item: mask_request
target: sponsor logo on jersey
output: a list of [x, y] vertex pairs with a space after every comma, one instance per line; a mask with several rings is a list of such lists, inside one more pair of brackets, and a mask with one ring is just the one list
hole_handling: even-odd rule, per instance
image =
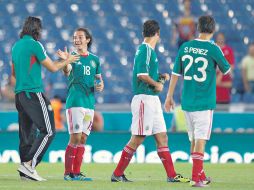
[[83, 64], [79, 61], [76, 63], [79, 65]]
[[79, 125], [77, 123], [75, 126], [75, 129], [79, 129]]

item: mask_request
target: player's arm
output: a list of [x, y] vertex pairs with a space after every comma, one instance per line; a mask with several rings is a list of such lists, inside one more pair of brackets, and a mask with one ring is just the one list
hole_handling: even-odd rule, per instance
[[67, 64], [67, 65], [63, 67], [63, 72], [65, 76], [69, 76], [72, 70], [72, 65], [71, 64]]
[[155, 91], [160, 92], [163, 90], [163, 84], [154, 80], [147, 74], [148, 75], [144, 74], [138, 74], [138, 79], [143, 81], [148, 84], [152, 86], [154, 86], [155, 90]]
[[219, 71], [216, 77], [216, 84], [218, 87], [231, 88], [232, 86], [232, 81], [231, 80], [229, 81], [222, 81], [223, 76], [224, 75], [220, 72]]
[[58, 60], [53, 62], [49, 57], [46, 57], [43, 61], [39, 62], [49, 70], [49, 71], [54, 72], [55, 72], [63, 68], [67, 65], [76, 61], [79, 60], [79, 55], [72, 55], [70, 53], [66, 60], [62, 59]]
[[248, 84], [247, 75], [246, 61], [247, 60], [243, 59], [241, 67], [242, 69], [242, 78], [244, 86], [245, 91], [248, 92], [250, 91], [249, 82]]
[[152, 79], [149, 75], [149, 64], [151, 56], [151, 49], [147, 46], [143, 46], [137, 51], [135, 59], [135, 65], [137, 69], [137, 75], [138, 79], [148, 84], [149, 85], [154, 87], [155, 91], [157, 91], [159, 92], [163, 90], [163, 84]]
[[96, 68], [95, 83], [95, 87], [96, 91], [101, 92], [104, 90], [104, 83], [101, 73], [101, 65], [99, 60], [97, 57], [96, 62]]
[[231, 74], [231, 69], [230, 65], [224, 56], [224, 55], [220, 48], [216, 45], [213, 47], [215, 47], [214, 49], [213, 58], [216, 62], [218, 65], [219, 69], [224, 75], [229, 74]]
[[12, 63], [11, 72], [11, 76], [15, 78], [16, 78], [16, 76], [14, 68], [14, 63]]
[[171, 111], [171, 107], [173, 110], [174, 108], [175, 103], [173, 97], [175, 89], [178, 79], [179, 76], [178, 76], [174, 74], [173, 75], [172, 73], [171, 78], [168, 91], [164, 106], [166, 112], [167, 112]]
[[57, 53], [58, 57], [62, 59], [53, 62], [47, 55], [45, 50], [42, 44], [38, 41], [37, 41], [34, 46], [34, 54], [35, 54], [38, 61], [51, 72], [55, 72], [61, 69], [67, 65], [68, 64], [76, 61], [79, 60], [79, 56], [77, 55], [72, 55], [65, 51], [58, 50]]
[[174, 93], [175, 89], [178, 79], [179, 75], [180, 77], [183, 72], [183, 69], [181, 59], [181, 55], [182, 49], [181, 47], [176, 58], [173, 70], [171, 77], [171, 78], [167, 95], [164, 106], [166, 112], [172, 111], [171, 110], [171, 108], [174, 109], [174, 103], [175, 105], [173, 98]]

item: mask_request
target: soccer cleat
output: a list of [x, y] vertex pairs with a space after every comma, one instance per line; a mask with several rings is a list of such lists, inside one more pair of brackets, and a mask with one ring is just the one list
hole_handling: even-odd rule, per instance
[[31, 178], [36, 181], [45, 181], [47, 180], [39, 176], [35, 169], [34, 169], [28, 164], [24, 162], [22, 163], [21, 163], [18, 169], [19, 172], [24, 174], [25, 175], [29, 176]]
[[180, 174], [176, 174], [176, 176], [174, 177], [169, 177], [167, 178], [167, 182], [178, 182], [185, 183], [190, 182], [190, 179], [189, 178], [185, 178]]
[[190, 186], [193, 187], [209, 187], [209, 186], [205, 184], [201, 181], [197, 182], [193, 181], [190, 181]]
[[202, 184], [206, 185], [210, 184], [212, 180], [211, 179], [210, 177], [206, 177], [206, 179], [201, 181], [204, 183]]
[[86, 177], [82, 172], [78, 174], [74, 174], [74, 176], [73, 180], [76, 181], [92, 181], [92, 178], [90, 178]]
[[111, 182], [133, 182], [130, 180], [128, 180], [124, 174], [120, 176], [116, 176], [115, 177], [114, 172], [111, 177]]
[[36, 181], [36, 180], [28, 176], [27, 175], [20, 172], [19, 171], [20, 179], [23, 181]]
[[70, 173], [71, 174], [65, 174], [64, 176], [64, 180], [67, 181], [73, 181], [74, 179], [74, 175]]

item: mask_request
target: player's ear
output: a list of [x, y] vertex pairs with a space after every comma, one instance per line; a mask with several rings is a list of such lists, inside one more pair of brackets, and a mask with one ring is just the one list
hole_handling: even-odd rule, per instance
[[89, 38], [86, 39], [87, 44], [92, 40]]

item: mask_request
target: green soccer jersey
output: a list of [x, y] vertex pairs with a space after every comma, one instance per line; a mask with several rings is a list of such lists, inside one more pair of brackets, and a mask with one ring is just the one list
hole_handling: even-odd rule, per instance
[[15, 93], [18, 93], [22, 91], [31, 92], [43, 92], [43, 87], [41, 73], [41, 66], [40, 62], [41, 62], [46, 59], [47, 55], [45, 50], [41, 43], [40, 42], [33, 39], [32, 36], [26, 35], [16, 42], [12, 48], [12, 61], [14, 65], [14, 68], [16, 79]]
[[222, 74], [227, 74], [230, 70], [230, 66], [223, 54], [220, 48], [215, 44], [209, 41], [197, 39], [185, 43], [181, 46], [176, 59], [172, 74], [180, 76], [183, 75], [184, 83], [181, 102], [182, 104], [182, 109], [188, 111], [194, 111], [211, 110], [215, 109], [216, 105], [216, 72], [217, 64]]
[[140, 94], [152, 95], [156, 95], [159, 93], [154, 90], [154, 87], [150, 85], [139, 79], [138, 78], [139, 75], [149, 75], [153, 80], [158, 81], [159, 77], [158, 68], [158, 61], [157, 56], [154, 50], [149, 44], [145, 43], [141, 44], [143, 45], [140, 45], [135, 55], [134, 61], [133, 74], [133, 90], [135, 95]]
[[76, 62], [71, 64], [72, 66], [72, 70], [69, 76], [68, 77], [68, 93], [66, 103], [66, 107], [67, 109], [73, 107], [81, 107], [89, 109], [94, 109], [95, 100], [94, 93], [94, 84], [96, 77], [101, 75], [101, 70], [100, 63], [98, 57], [90, 53], [86, 56], [80, 56], [80, 60]]

